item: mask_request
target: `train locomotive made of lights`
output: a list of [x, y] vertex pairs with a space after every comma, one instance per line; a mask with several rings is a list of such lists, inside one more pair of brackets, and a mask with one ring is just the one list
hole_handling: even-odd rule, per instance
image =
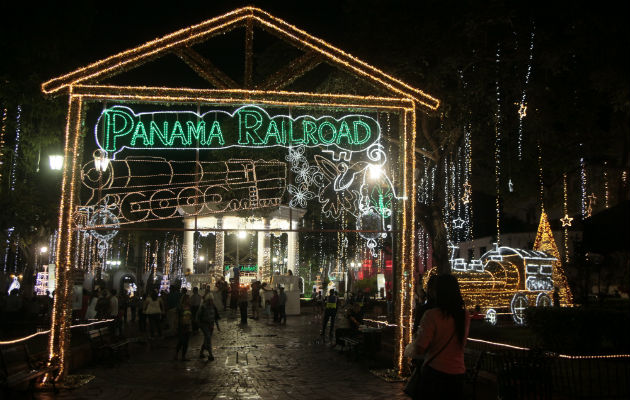
[[174, 161], [156, 157], [130, 157], [120, 160], [111, 160], [105, 172], [99, 172], [92, 162], [86, 163], [81, 172], [81, 180], [90, 192], [89, 199], [78, 208], [80, 213], [92, 214], [87, 220], [90, 227], [113, 227], [124, 224], [186, 216], [205, 215], [233, 211], [271, 207], [279, 205], [286, 189], [286, 163], [275, 160], [230, 159], [225, 161], [212, 162], [204, 161]]
[[[525, 323], [525, 311], [529, 306], [544, 307], [553, 305], [552, 299], [554, 290], [553, 273], [553, 264], [557, 259], [539, 251], [519, 249], [508, 247], [496, 247], [482, 255], [479, 259], [474, 259], [467, 264], [463, 258], [451, 258], [452, 274], [457, 277], [460, 284], [461, 292], [467, 308], [471, 309], [479, 306], [482, 313], [486, 313], [486, 319], [491, 323], [496, 323], [497, 314], [511, 314], [515, 323], [520, 325]], [[424, 276], [425, 286], [429, 276], [437, 273], [435, 266]], [[456, 247], [451, 245], [454, 254]]]

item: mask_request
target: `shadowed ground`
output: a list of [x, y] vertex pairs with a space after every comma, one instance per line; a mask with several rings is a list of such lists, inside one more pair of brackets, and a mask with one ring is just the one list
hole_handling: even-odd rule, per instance
[[220, 320], [221, 331], [214, 330], [213, 343], [215, 360], [211, 362], [199, 359], [199, 350], [202, 340], [202, 333], [193, 334], [187, 356], [189, 361], [173, 361], [176, 338], [152, 340], [148, 343], [139, 342], [130, 344], [131, 358], [112, 367], [97, 365], [73, 371], [73, 374], [88, 374], [96, 376], [92, 381], [79, 388], [69, 391], [63, 391], [56, 396], [51, 393], [38, 393], [36, 398], [43, 399], [55, 398], [62, 399], [187, 399], [391, 399], [405, 399], [401, 383], [387, 383], [369, 372], [367, 360], [354, 360], [322, 341], [319, 335], [321, 321], [315, 316], [308, 314], [289, 318], [286, 326], [273, 325], [262, 318], [258, 322], [250, 319], [247, 327], [238, 327], [237, 320], [227, 316]]

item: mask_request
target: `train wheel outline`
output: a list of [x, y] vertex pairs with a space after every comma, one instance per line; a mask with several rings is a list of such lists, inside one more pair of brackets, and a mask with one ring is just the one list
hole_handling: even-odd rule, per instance
[[525, 311], [529, 305], [529, 301], [525, 293], [521, 292], [517, 292], [514, 296], [511, 301], [510, 308], [514, 322], [518, 325], [525, 325]]
[[539, 293], [536, 299], [536, 307], [549, 307], [553, 306], [553, 302], [549, 296], [545, 293]]

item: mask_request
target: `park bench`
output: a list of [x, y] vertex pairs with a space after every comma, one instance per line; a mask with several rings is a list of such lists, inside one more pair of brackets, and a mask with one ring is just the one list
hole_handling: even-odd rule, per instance
[[363, 328], [356, 331], [352, 331], [352, 334], [343, 334], [346, 333], [350, 333], [346, 330], [337, 330], [338, 333], [341, 332], [336, 338], [336, 345], [340, 343], [343, 352], [346, 348], [357, 358], [361, 352], [372, 355], [379, 351], [381, 347], [381, 338], [382, 330], [375, 328]]
[[128, 348], [129, 341], [125, 339], [117, 339], [113, 334], [111, 326], [103, 326], [103, 327], [92, 329], [88, 331], [88, 337], [90, 341], [95, 361], [99, 361], [107, 357], [110, 361], [123, 355], [129, 358], [129, 352]]
[[[0, 351], [2, 366], [0, 373], [0, 382], [8, 398], [8, 392], [13, 389], [17, 388], [26, 383], [28, 384], [28, 390], [33, 391], [35, 380], [56, 369], [56, 367], [51, 367], [44, 364], [39, 365], [32, 360], [26, 343], [16, 343], [0, 347]], [[54, 380], [51, 380], [55, 393], [57, 391], [54, 385]]]
[[361, 342], [358, 337], [343, 336], [336, 338], [336, 343], [341, 344], [343, 352], [347, 348], [351, 354], [352, 354], [356, 357], [358, 356], [358, 352]]

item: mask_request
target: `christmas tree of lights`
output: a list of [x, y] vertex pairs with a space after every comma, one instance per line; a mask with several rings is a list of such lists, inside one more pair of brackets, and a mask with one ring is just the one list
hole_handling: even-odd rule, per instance
[[550, 255], [556, 259], [553, 264], [553, 270], [552, 277], [554, 286], [558, 288], [559, 293], [560, 303], [563, 306], [570, 306], [573, 302], [572, 296], [561, 261], [559, 252], [554, 239], [548, 220], [547, 215], [543, 208], [541, 215], [540, 221], [533, 249], [538, 251], [542, 251]]

